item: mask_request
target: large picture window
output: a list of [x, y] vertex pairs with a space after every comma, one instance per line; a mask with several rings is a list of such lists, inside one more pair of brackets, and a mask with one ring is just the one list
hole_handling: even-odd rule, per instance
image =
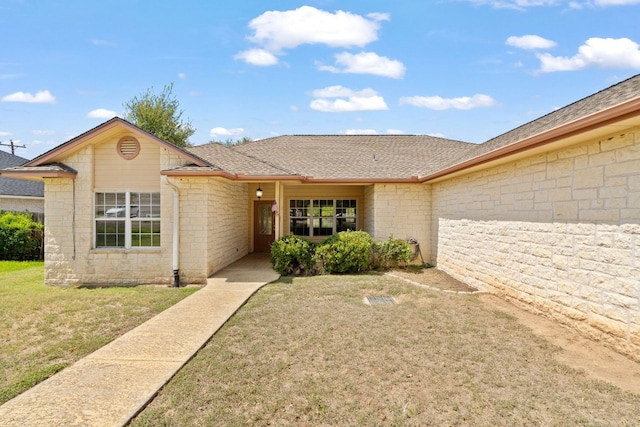
[[348, 199], [316, 199], [312, 200], [302, 199], [294, 199], [289, 201], [289, 230], [291, 234], [308, 237], [319, 236], [319, 237], [330, 236], [338, 232], [357, 229], [356, 218], [356, 200]]
[[160, 193], [148, 192], [116, 192], [114, 193], [95, 193], [94, 221], [95, 225], [95, 248], [119, 248], [160, 247]]

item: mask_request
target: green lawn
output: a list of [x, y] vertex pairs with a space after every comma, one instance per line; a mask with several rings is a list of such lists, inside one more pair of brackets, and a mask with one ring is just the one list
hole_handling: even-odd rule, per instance
[[87, 289], [50, 287], [43, 285], [43, 262], [20, 262], [0, 261], [0, 344], [0, 403], [4, 402], [92, 352], [196, 291], [198, 288], [175, 288], [149, 286]]

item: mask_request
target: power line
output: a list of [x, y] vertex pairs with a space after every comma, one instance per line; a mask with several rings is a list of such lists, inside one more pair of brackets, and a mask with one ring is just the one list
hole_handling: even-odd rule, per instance
[[11, 139], [8, 143], [6, 142], [1, 142], [0, 140], [0, 145], [9, 146], [11, 147], [11, 151], [12, 155], [15, 155], [15, 148], [26, 148], [26, 146], [17, 144], [12, 140]]

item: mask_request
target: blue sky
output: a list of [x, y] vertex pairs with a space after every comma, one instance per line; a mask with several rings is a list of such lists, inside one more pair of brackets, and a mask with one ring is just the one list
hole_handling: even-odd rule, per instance
[[0, 0], [0, 141], [27, 145], [15, 153], [31, 159], [123, 112], [123, 104], [150, 88], [157, 93], [170, 83], [184, 113], [198, 131], [189, 139], [193, 145], [246, 137], [261, 139], [284, 134], [430, 134], [477, 144], [627, 78], [640, 72], [640, 0], [424, 0], [210, 1], [106, 0], [98, 1]]

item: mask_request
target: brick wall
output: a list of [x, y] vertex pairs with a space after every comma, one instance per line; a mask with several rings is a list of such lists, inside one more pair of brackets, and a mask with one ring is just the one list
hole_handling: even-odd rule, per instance
[[640, 128], [628, 132], [576, 146], [531, 157], [433, 185], [433, 249], [439, 267], [457, 278], [481, 289], [500, 294], [531, 310], [551, 317], [640, 360], [640, 215]]

